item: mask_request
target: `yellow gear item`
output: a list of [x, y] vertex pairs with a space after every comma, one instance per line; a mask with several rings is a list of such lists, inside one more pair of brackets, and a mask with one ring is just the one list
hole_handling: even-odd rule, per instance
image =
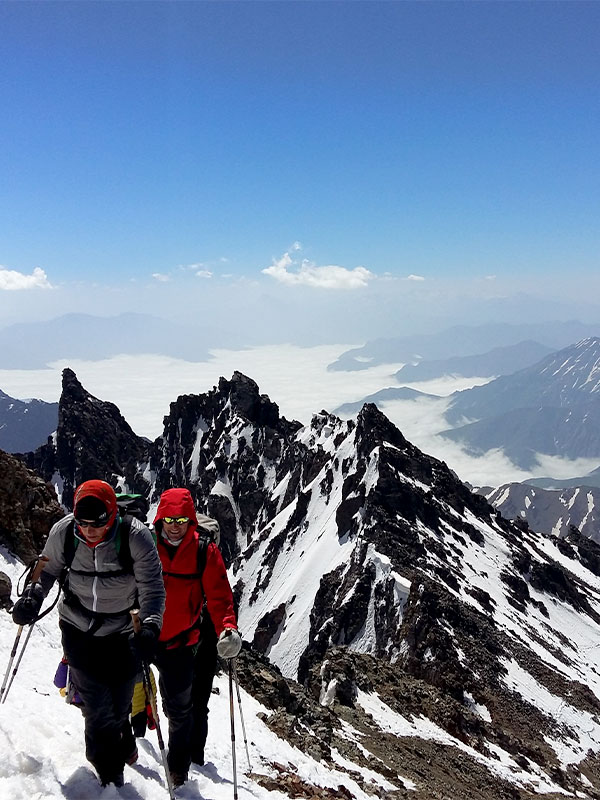
[[[138, 680], [136, 682], [134, 688], [132, 699], [132, 706], [131, 715], [132, 717], [146, 709], [146, 699], [142, 677], [140, 675]], [[150, 670], [150, 680], [153, 694], [156, 696], [156, 685], [154, 675]]]

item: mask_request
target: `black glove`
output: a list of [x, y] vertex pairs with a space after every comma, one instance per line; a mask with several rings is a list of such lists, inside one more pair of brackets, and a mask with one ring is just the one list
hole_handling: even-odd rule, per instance
[[160, 630], [155, 624], [151, 623], [142, 623], [140, 630], [136, 633], [131, 634], [130, 639], [132, 646], [134, 650], [143, 662], [150, 662], [154, 656], [157, 648]]
[[13, 621], [20, 626], [29, 624], [33, 622], [37, 619], [44, 598], [44, 594], [41, 586], [38, 582], [28, 584], [24, 590], [23, 595], [16, 602], [13, 607], [12, 612]]

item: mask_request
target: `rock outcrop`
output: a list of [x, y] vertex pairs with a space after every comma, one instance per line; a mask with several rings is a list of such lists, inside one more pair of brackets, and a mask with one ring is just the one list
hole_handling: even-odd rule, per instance
[[27, 563], [41, 552], [51, 526], [64, 515], [53, 488], [31, 470], [24, 466], [21, 460], [0, 450], [0, 543], [16, 556]]

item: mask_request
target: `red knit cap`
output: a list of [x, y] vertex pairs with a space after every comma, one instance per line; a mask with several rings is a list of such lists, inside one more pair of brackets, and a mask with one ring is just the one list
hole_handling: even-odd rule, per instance
[[77, 519], [79, 509], [79, 513], [82, 519], [98, 519], [101, 515], [94, 514], [91, 516], [87, 516], [85, 505], [88, 505], [91, 511], [95, 506], [99, 511], [97, 504], [90, 502], [88, 503], [84, 502], [88, 497], [92, 502], [92, 498], [102, 503], [106, 511], [107, 517], [107, 525], [112, 525], [117, 515], [117, 503], [115, 491], [107, 482], [100, 480], [90, 480], [84, 482], [77, 487], [74, 497], [74, 514]]

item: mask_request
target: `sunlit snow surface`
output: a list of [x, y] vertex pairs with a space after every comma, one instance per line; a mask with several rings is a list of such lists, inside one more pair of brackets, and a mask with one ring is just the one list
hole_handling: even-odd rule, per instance
[[[125, 768], [126, 785], [118, 791], [113, 785], [102, 789], [84, 755], [83, 720], [80, 710], [66, 704], [51, 682], [62, 653], [55, 610], [35, 627], [15, 680], [4, 704], [0, 705], [0, 798], [9, 800], [39, 800], [64, 797], [73, 800], [124, 798], [128, 800], [164, 800], [168, 797], [156, 734], [148, 731], [146, 738], [138, 740], [139, 760], [135, 766]], [[293, 765], [299, 777], [317, 786], [336, 787], [343, 783], [358, 800], [369, 800], [369, 796], [344, 772], [328, 768], [280, 739], [257, 717], [257, 713], [270, 713], [241, 688], [242, 705], [252, 768], [254, 773], [277, 774], [268, 765], [274, 761], [285, 766]], [[218, 693], [212, 694], [205, 767], [191, 769], [189, 782], [175, 792], [177, 797], [213, 800], [231, 800], [233, 793], [228, 679], [222, 674], [215, 683]], [[245, 775], [248, 767], [236, 702], [236, 726], [239, 800], [288, 798], [285, 794], [264, 789]], [[0, 611], [0, 651], [3, 661], [0, 667], [4, 674], [17, 629], [8, 613]], [[23, 568], [0, 549], [0, 570], [9, 575], [14, 585]], [[352, 764], [352, 768], [362, 773], [366, 780], [387, 788], [391, 785], [375, 773]], [[167, 722], [161, 717], [165, 737]]]
[[[155, 732], [138, 741], [140, 757], [136, 765], [125, 769], [126, 786], [101, 788], [84, 757], [83, 720], [79, 710], [66, 704], [51, 682], [61, 654], [56, 610], [34, 627], [30, 643], [6, 702], [0, 706], [0, 798], [10, 800], [39, 800], [63, 797], [72, 800], [92, 798], [136, 800], [163, 800], [167, 795]], [[242, 701], [253, 774], [275, 775], [274, 761], [315, 786], [346, 786], [356, 800], [369, 800], [370, 796], [343, 769], [357, 770], [366, 781], [387, 792], [394, 785], [370, 769], [351, 762], [334, 748], [332, 753], [337, 769], [316, 761], [277, 737], [257, 715], [270, 713], [242, 689]], [[497, 776], [536, 792], [565, 792], [540, 768], [531, 762], [527, 772], [499, 747], [487, 741], [492, 756], [484, 756], [424, 717], [406, 717], [393, 710], [375, 693], [358, 692], [358, 704], [382, 732], [400, 737], [424, 739], [463, 751]], [[547, 739], [563, 766], [580, 762], [589, 748], [600, 748], [600, 726], [593, 717], [575, 709], [540, 685], [513, 660], [506, 659], [506, 685], [556, 720], [555, 739]], [[206, 766], [191, 769], [189, 781], [177, 791], [177, 798], [223, 800], [233, 796], [228, 684], [225, 674], [216, 679], [217, 693], [212, 695]], [[582, 649], [571, 670], [558, 661], [551, 666], [574, 677], [590, 667], [591, 648], [595, 647], [585, 618], [550, 603], [550, 624], [570, 633], [575, 646]], [[485, 550], [474, 546], [465, 559], [468, 574], [487, 569], [486, 588], [492, 592], [495, 583], [494, 566], [499, 570], [506, 554], [492, 528], [478, 523], [488, 539]], [[287, 797], [279, 792], [266, 790], [250, 778], [236, 703], [238, 793], [240, 800]], [[308, 559], [296, 561], [297, 554], [290, 554], [290, 571], [272, 582], [272, 596], [258, 603], [262, 610], [286, 595], [283, 587], [295, 568], [294, 583], [313, 595], [316, 587], [309, 580]], [[0, 611], [0, 650], [3, 660], [0, 669], [3, 676], [17, 628], [8, 613]], [[522, 640], [528, 635], [497, 589], [497, 621]], [[313, 557], [342, 563], [347, 545], [338, 543], [336, 552], [325, 540], [338, 538], [324, 533], [311, 543], [318, 549]], [[371, 767], [376, 767], [376, 759], [365, 746], [367, 740], [348, 723], [343, 723], [344, 736], [368, 757]], [[14, 587], [24, 567], [0, 548], [0, 570], [9, 575]], [[386, 559], [371, 548], [368, 556], [387, 574], [391, 571]], [[399, 604], [409, 584], [397, 575]], [[352, 643], [358, 650], [368, 649], [368, 630], [363, 631], [363, 640]], [[399, 774], [396, 785], [414, 789], [413, 782]], [[487, 710], [480, 706], [476, 711], [485, 717]], [[589, 676], [596, 692], [595, 674]], [[302, 625], [293, 634], [301, 637]], [[298, 617], [304, 614], [299, 602]]]
[[357, 702], [366, 712], [370, 713], [380, 729], [398, 736], [418, 737], [431, 740], [460, 749], [467, 753], [474, 759], [486, 765], [489, 770], [503, 779], [529, 786], [535, 792], [557, 792], [570, 794], [550, 780], [540, 769], [538, 776], [527, 773], [514, 762], [507, 752], [488, 743], [490, 748], [497, 755], [497, 760], [484, 757], [481, 753], [466, 745], [423, 716], [410, 720], [395, 712], [374, 693], [368, 694], [359, 690]]

